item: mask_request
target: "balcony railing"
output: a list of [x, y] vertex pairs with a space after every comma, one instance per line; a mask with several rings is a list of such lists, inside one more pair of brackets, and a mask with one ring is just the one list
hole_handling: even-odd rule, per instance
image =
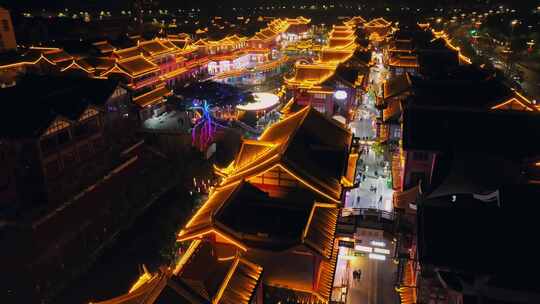
[[383, 210], [368, 208], [343, 208], [341, 212], [341, 216], [345, 217], [346, 216], [352, 216], [350, 215], [359, 216], [359, 215], [366, 216], [370, 216], [377, 217], [388, 220], [394, 220], [395, 216], [393, 212], [390, 212]]

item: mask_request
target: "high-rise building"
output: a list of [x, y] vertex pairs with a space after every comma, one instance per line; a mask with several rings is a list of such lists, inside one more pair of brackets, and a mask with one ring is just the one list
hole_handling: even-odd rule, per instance
[[11, 19], [10, 12], [6, 9], [0, 6], [0, 52], [4, 52], [6, 51], [15, 49], [17, 45], [16, 42], [15, 35]]

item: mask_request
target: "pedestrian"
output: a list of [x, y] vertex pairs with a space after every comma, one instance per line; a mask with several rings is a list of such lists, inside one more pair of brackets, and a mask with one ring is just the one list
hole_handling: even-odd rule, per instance
[[382, 202], [382, 198], [383, 200], [382, 194], [379, 199], [379, 204], [383, 203]]

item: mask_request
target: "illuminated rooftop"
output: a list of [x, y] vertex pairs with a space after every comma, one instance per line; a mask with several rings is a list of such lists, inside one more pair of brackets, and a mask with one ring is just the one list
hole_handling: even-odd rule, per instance
[[249, 103], [245, 105], [237, 105], [236, 108], [243, 111], [261, 111], [271, 109], [279, 104], [279, 98], [277, 95], [269, 93], [253, 93], [254, 98], [256, 102]]
[[257, 143], [250, 141], [244, 142], [236, 159], [230, 167], [221, 172], [227, 176], [221, 184], [226, 185], [242, 179], [252, 177], [277, 167], [287, 171], [303, 184], [310, 188], [330, 201], [339, 202], [342, 192], [341, 178], [345, 170], [345, 166], [352, 139], [352, 132], [310, 107], [306, 107], [302, 110], [289, 116], [281, 121], [269, 127], [260, 137]]

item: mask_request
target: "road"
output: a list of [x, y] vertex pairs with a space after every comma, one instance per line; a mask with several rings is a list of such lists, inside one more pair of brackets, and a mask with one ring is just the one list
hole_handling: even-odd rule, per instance
[[353, 269], [360, 269], [362, 274], [361, 275], [360, 280], [354, 280], [351, 273], [351, 281], [352, 283], [348, 295], [347, 303], [365, 303], [369, 304], [390, 303], [397, 303], [396, 298], [397, 296], [394, 290], [396, 265], [389, 258], [384, 261], [370, 259], [366, 256], [350, 260], [352, 270]]
[[[384, 159], [383, 155], [377, 155], [371, 147], [376, 138], [376, 126], [375, 122], [378, 115], [378, 110], [374, 107], [375, 102], [374, 97], [370, 94], [365, 94], [362, 100], [362, 104], [357, 111], [355, 118], [349, 125], [354, 134], [366, 143], [363, 147], [356, 173], [363, 177], [359, 187], [348, 192], [345, 202], [345, 208], [371, 208], [388, 211], [392, 211], [392, 202], [393, 190], [387, 186], [387, 179], [389, 176], [389, 164]], [[384, 68], [380, 65], [370, 68], [370, 80], [373, 80], [373, 85], [378, 92], [384, 79]]]
[[[393, 246], [389, 246], [390, 254], [381, 254], [386, 257], [384, 261], [380, 260], [370, 259], [368, 255], [350, 248], [340, 247], [334, 283], [335, 289], [331, 300], [337, 300], [342, 293], [342, 301], [348, 304], [390, 304], [399, 303], [398, 296], [394, 289], [397, 271], [397, 267], [392, 260]], [[355, 279], [353, 271], [361, 271], [360, 279]], [[376, 238], [383, 241], [387, 244], [392, 244], [390, 239]], [[369, 244], [365, 239], [361, 243]], [[362, 239], [358, 235], [355, 239]]]

